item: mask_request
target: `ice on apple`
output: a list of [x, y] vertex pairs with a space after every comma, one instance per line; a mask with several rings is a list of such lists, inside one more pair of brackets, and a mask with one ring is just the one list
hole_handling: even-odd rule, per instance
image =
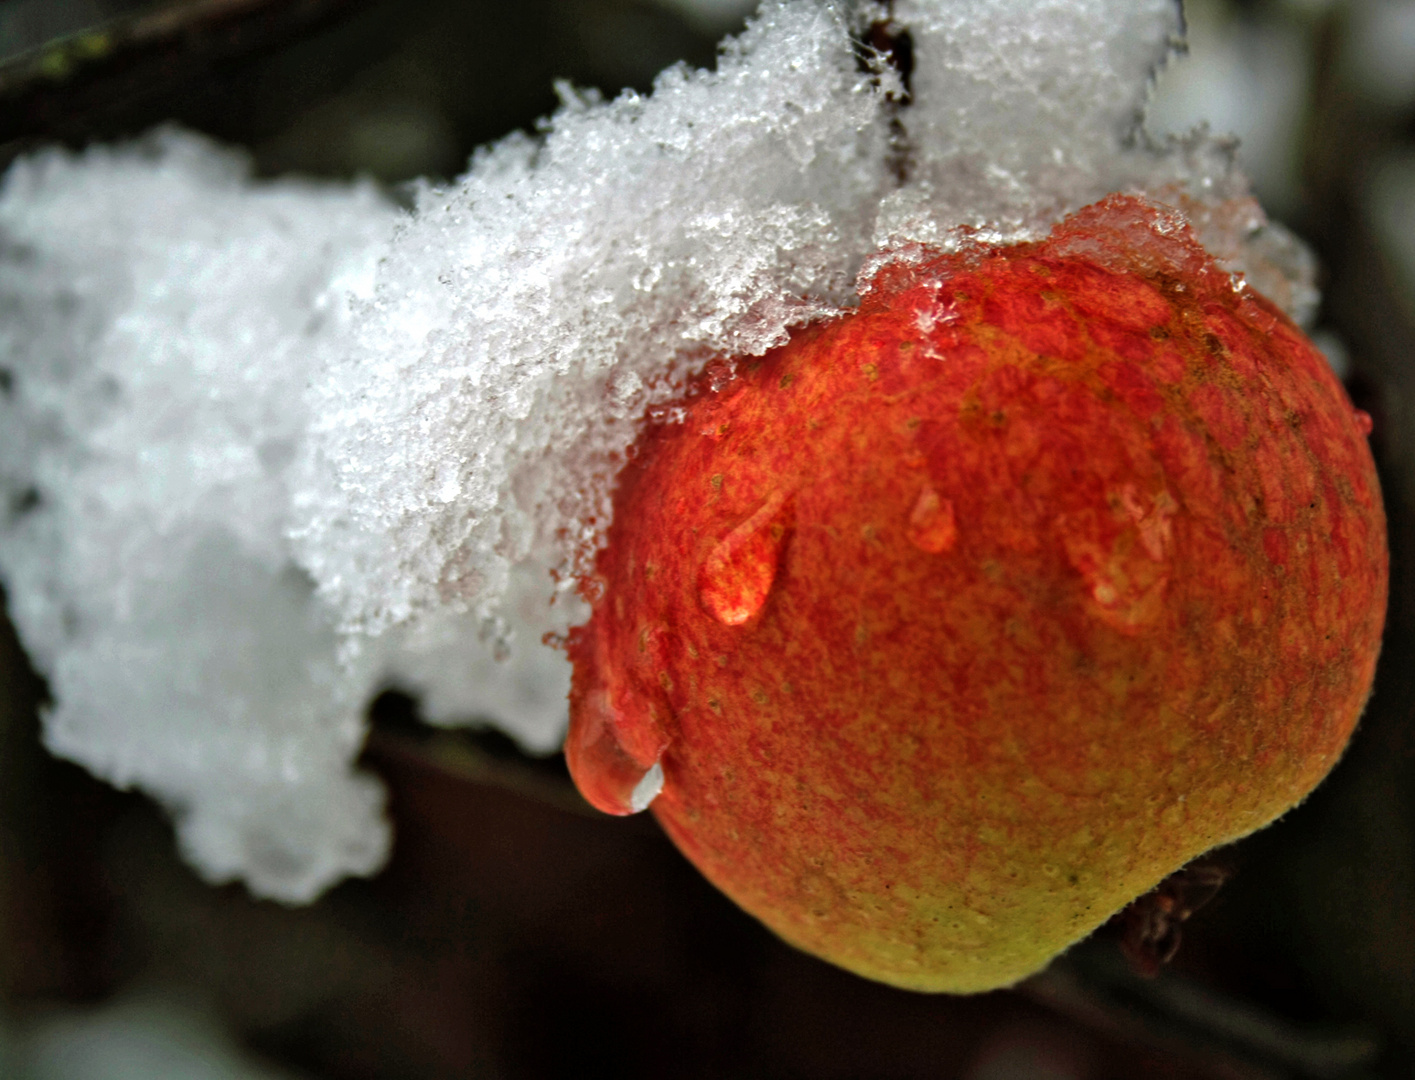
[[55, 699], [44, 720], [47, 745], [116, 784], [144, 789], [172, 810], [186, 856], [210, 880], [243, 879], [257, 895], [303, 902], [344, 875], [372, 873], [389, 844], [377, 782], [354, 771], [369, 697], [388, 684], [414, 690], [434, 723], [498, 725], [534, 752], [553, 751], [564, 735], [569, 661], [545, 643], [587, 617], [575, 586], [610, 523], [613, 483], [646, 414], [669, 408], [709, 358], [762, 356], [799, 327], [854, 307], [857, 280], [880, 248], [1039, 239], [1064, 215], [1118, 190], [1177, 206], [1221, 263], [1300, 318], [1313, 307], [1310, 259], [1251, 199], [1228, 144], [1198, 134], [1154, 145], [1140, 128], [1147, 92], [1182, 27], [1172, 0], [899, 0], [889, 33], [912, 42], [911, 71], [860, 44], [882, 5], [770, 1], [710, 71], [669, 68], [647, 97], [628, 92], [609, 102], [569, 87], [537, 136], [515, 135], [478, 153], [455, 184], [421, 187], [407, 212], [367, 185], [252, 181], [240, 157], [192, 135], [162, 131], [129, 147], [39, 152], [13, 165], [0, 188], [0, 487], [0, 564], [10, 613]]

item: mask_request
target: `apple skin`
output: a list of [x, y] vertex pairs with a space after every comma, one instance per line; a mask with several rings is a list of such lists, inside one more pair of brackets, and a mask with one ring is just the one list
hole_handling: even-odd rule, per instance
[[1338, 761], [1370, 691], [1384, 617], [1388, 570], [1384, 517], [1363, 414], [1355, 410], [1319, 352], [1278, 310], [1216, 266], [1175, 212], [1115, 195], [1068, 218], [1043, 242], [945, 255], [914, 250], [885, 261], [857, 312], [798, 331], [788, 343], [685, 401], [686, 419], [648, 427], [619, 478], [612, 523], [587, 588], [593, 617], [572, 636], [570, 768], [587, 799], [611, 813], [629, 812], [633, 787], [657, 761], [664, 781], [652, 809], [668, 834], [713, 883], [790, 943], [869, 978], [920, 991], [978, 992], [1018, 982], [1200, 853], [1263, 827], [1304, 798]]

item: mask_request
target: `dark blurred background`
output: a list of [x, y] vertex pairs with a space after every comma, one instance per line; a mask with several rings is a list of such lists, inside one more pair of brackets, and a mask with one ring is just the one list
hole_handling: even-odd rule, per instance
[[[1315, 336], [1367, 412], [1391, 518], [1392, 608], [1374, 698], [1350, 751], [1326, 785], [1280, 824], [1217, 856], [1230, 880], [1186, 925], [1179, 955], [1156, 979], [1142, 977], [1121, 951], [1123, 922], [1106, 928], [1017, 990], [964, 999], [906, 994], [861, 981], [787, 948], [704, 884], [647, 819], [610, 820], [580, 803], [559, 760], [529, 760], [497, 736], [436, 733], [419, 724], [414, 703], [390, 693], [376, 701], [366, 763], [386, 779], [397, 837], [392, 864], [373, 881], [348, 882], [304, 910], [252, 901], [240, 887], [206, 888], [177, 857], [169, 824], [145, 798], [119, 793], [40, 749], [37, 724], [46, 689], [0, 622], [0, 1077], [20, 1080], [662, 1077], [915, 1078], [1010, 1080], [1397, 1078], [1415, 1076], [1415, 578], [1415, 0], [1190, 0], [1191, 59], [1162, 78], [1151, 128], [1182, 131], [1200, 118], [1244, 138], [1244, 159], [1266, 206], [1311, 243], [1322, 263], [1325, 302]], [[711, 66], [719, 37], [738, 26], [751, 4], [730, 0], [217, 0], [0, 0], [0, 167], [36, 145], [118, 140], [171, 120], [250, 149], [261, 174], [371, 175], [386, 183], [458, 174], [473, 148], [552, 111], [556, 77], [617, 94], [677, 60]]]

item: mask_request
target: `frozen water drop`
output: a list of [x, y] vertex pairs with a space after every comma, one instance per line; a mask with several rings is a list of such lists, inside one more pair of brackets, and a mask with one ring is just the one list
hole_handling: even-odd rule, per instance
[[728, 626], [742, 625], [759, 613], [764, 606], [778, 573], [781, 555], [790, 533], [790, 500], [782, 493], [774, 493], [745, 521], [736, 527], [713, 548], [700, 570], [698, 586], [700, 602], [721, 623]]
[[597, 809], [610, 814], [622, 816], [640, 812], [650, 804], [662, 788], [663, 772], [657, 760], [650, 766], [643, 765], [624, 745], [619, 735], [625, 719], [616, 715], [606, 691], [593, 691], [575, 703], [565, 747], [566, 761], [576, 785], [586, 800]]
[[664, 783], [664, 774], [661, 762], [655, 762], [653, 766], [646, 772], [631, 792], [629, 801], [632, 812], [637, 813], [647, 809], [662, 790]]
[[1092, 596], [1099, 603], [1105, 606], [1110, 607], [1116, 604], [1120, 597], [1120, 593], [1114, 582], [1103, 578], [1094, 582], [1092, 589]]
[[1147, 497], [1129, 484], [1110, 494], [1110, 519], [1094, 511], [1066, 516], [1057, 522], [1068, 559], [1081, 576], [1096, 615], [1117, 629], [1130, 633], [1159, 618], [1169, 579], [1169, 555], [1173, 540], [1173, 519], [1178, 503], [1164, 490]]
[[949, 551], [956, 543], [957, 532], [954, 508], [951, 501], [940, 497], [932, 488], [926, 486], [918, 496], [910, 515], [906, 536], [910, 543], [926, 553], [939, 554]]

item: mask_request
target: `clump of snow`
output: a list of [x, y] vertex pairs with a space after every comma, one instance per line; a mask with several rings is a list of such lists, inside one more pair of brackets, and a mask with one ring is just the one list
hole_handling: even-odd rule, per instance
[[48, 746], [120, 786], [139, 785], [174, 809], [182, 843], [192, 861], [216, 880], [244, 874], [260, 892], [303, 899], [346, 873], [368, 873], [384, 859], [388, 840], [378, 785], [348, 768], [361, 743], [369, 677], [340, 667], [333, 617], [313, 599], [314, 583], [293, 561], [285, 532], [292, 493], [287, 477], [309, 421], [301, 397], [320, 350], [335, 341], [349, 321], [347, 296], [371, 291], [378, 249], [395, 216], [370, 187], [336, 188], [289, 182], [252, 186], [242, 159], [189, 136], [166, 134], [121, 151], [93, 150], [80, 160], [49, 151], [17, 164], [7, 176], [0, 208], [0, 352], [10, 385], [0, 421], [0, 470], [8, 503], [0, 554], [12, 616], [56, 700], [44, 726]]
[[1312, 298], [1300, 247], [1264, 222], [1225, 146], [1199, 135], [1152, 146], [1139, 127], [1147, 88], [1181, 24], [1172, 0], [899, 0], [893, 20], [914, 42], [911, 103], [897, 74], [858, 42], [880, 5], [771, 2], [710, 72], [665, 71], [652, 94], [604, 102], [569, 89], [539, 138], [515, 136], [478, 154], [456, 185], [419, 190], [412, 213], [399, 212], [369, 187], [250, 182], [239, 159], [192, 136], [164, 132], [131, 149], [41, 153], [14, 166], [0, 190], [0, 479], [7, 501], [0, 555], [12, 615], [57, 701], [45, 724], [49, 746], [116, 783], [144, 788], [173, 808], [187, 855], [211, 879], [243, 878], [257, 894], [302, 901], [343, 875], [374, 870], [388, 845], [377, 784], [353, 772], [367, 700], [383, 684], [414, 690], [434, 723], [495, 722], [533, 751], [552, 751], [563, 735], [568, 664], [542, 642], [585, 618], [572, 583], [608, 518], [611, 485], [645, 410], [665, 405], [709, 357], [764, 353], [800, 324], [848, 309], [877, 249], [956, 242], [963, 226], [999, 240], [1035, 238], [1065, 213], [1119, 189], [1180, 204], [1216, 253], [1295, 310]]
[[608, 105], [563, 89], [564, 105], [538, 142], [518, 135], [478, 155], [465, 179], [449, 189], [425, 189], [385, 255], [375, 296], [356, 311], [364, 333], [322, 369], [312, 391], [313, 436], [306, 442], [295, 529], [300, 555], [333, 605], [355, 626], [378, 631], [427, 610], [451, 606], [494, 617], [511, 566], [531, 558], [569, 569], [566, 545], [589, 541], [636, 421], [648, 404], [679, 392], [687, 372], [710, 354], [759, 354], [785, 340], [788, 328], [847, 304], [858, 259], [868, 248], [873, 206], [887, 186], [876, 97], [855, 64], [843, 18], [830, 7], [799, 4], [769, 12], [727, 51], [716, 73], [664, 72], [650, 99], [628, 94]]
[[969, 236], [1003, 243], [1042, 238], [1059, 218], [1112, 192], [1127, 191], [1180, 207], [1202, 241], [1218, 259], [1304, 323], [1316, 312], [1315, 266], [1305, 248], [1280, 225], [1269, 222], [1250, 193], [1248, 179], [1235, 163], [1235, 141], [1210, 138], [1202, 125], [1191, 133], [1152, 138], [1143, 124], [1156, 76], [1184, 37], [1178, 0], [1038, 0], [1030, 4], [1001, 0], [897, 0], [896, 21], [909, 29], [914, 48], [913, 99], [902, 120], [909, 134], [908, 181], [882, 201], [874, 240], [881, 250], [914, 240], [947, 249], [960, 241], [959, 225], [975, 230]]
[[911, 183], [886, 201], [881, 242], [898, 235], [944, 243], [959, 223], [977, 227], [1002, 240], [1038, 237], [1067, 212], [1121, 188], [1165, 181], [1166, 157], [1137, 147], [1150, 80], [1178, 41], [1180, 12], [1175, 0], [1036, 0], [1029, 4], [976, 0], [941, 2], [902, 0], [895, 5], [896, 20], [909, 29], [914, 49], [913, 100], [904, 119], [913, 149]]

